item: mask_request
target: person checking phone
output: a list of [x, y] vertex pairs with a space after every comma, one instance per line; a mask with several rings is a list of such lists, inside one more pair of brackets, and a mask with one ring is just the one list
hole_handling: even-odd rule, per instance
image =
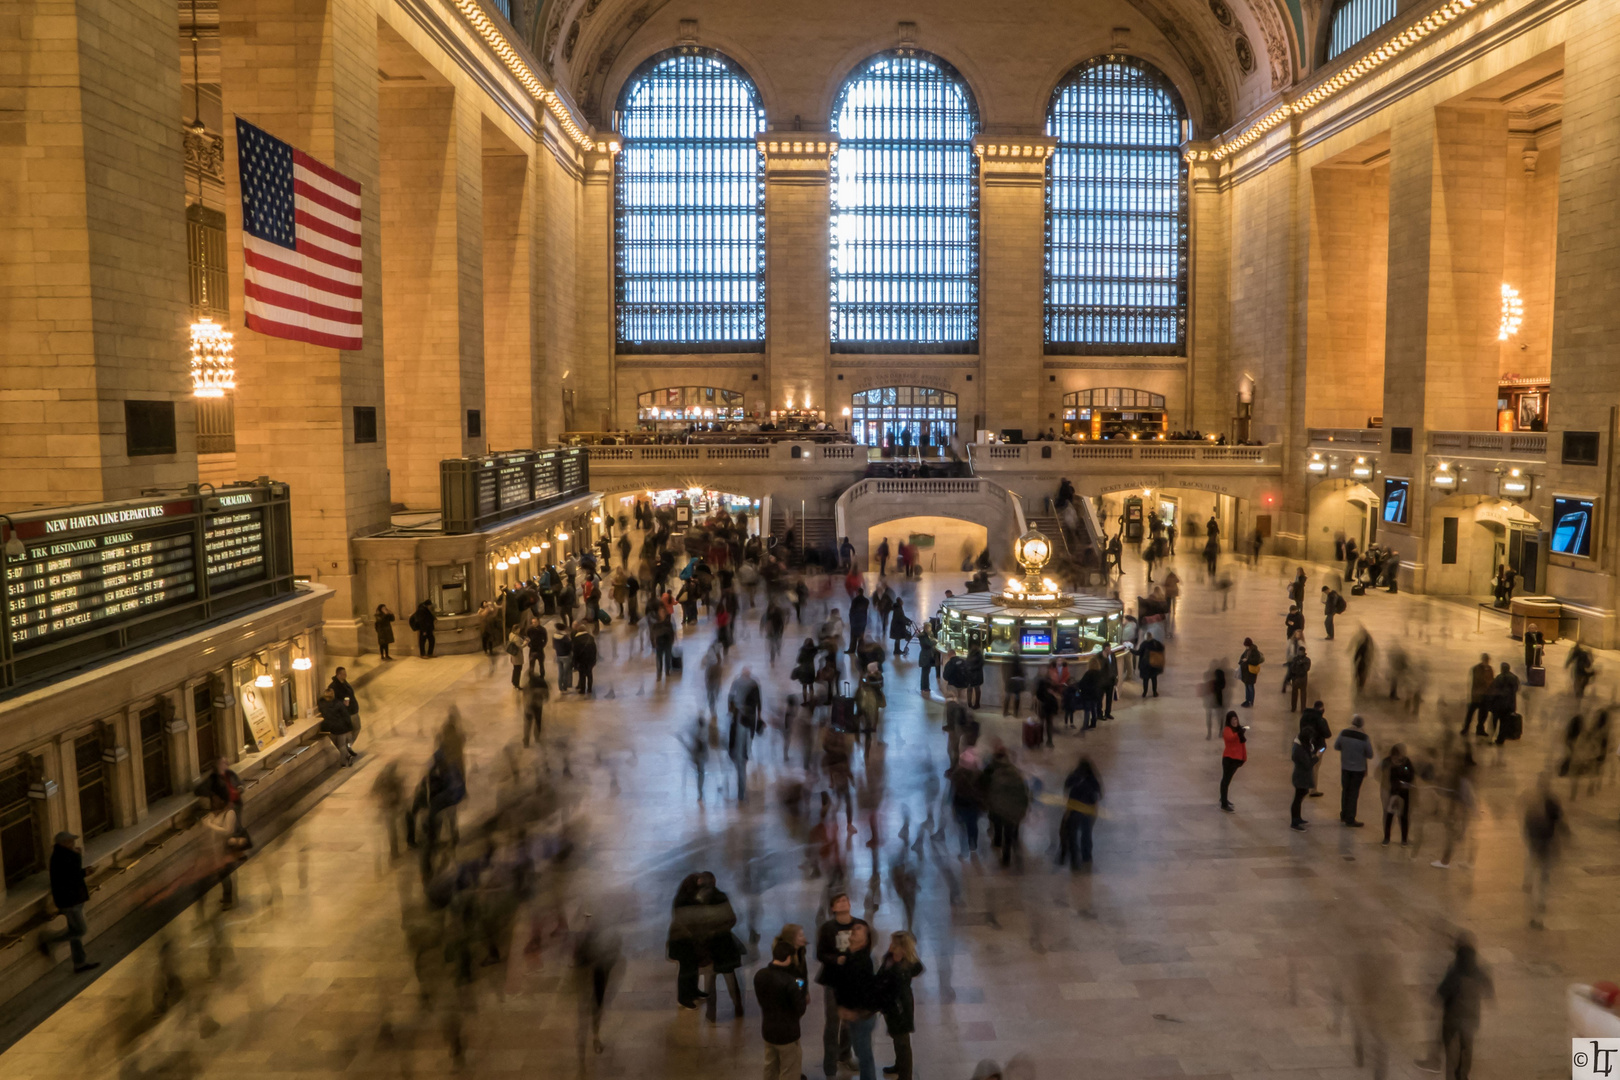
[[800, 1019], [806, 1011], [808, 1003], [808, 988], [798, 966], [796, 951], [789, 942], [779, 939], [773, 945], [771, 963], [761, 968], [754, 977], [755, 994], [762, 1013], [762, 1034], [766, 1045], [764, 1075], [765, 1080], [798, 1080], [801, 1074]]

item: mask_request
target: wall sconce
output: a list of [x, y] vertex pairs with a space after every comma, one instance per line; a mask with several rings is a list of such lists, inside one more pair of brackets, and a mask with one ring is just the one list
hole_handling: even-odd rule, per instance
[[559, 532], [557, 535], [559, 542], [566, 542], [569, 538], [569, 534], [566, 532]]
[[548, 541], [543, 541], [541, 545], [539, 550], [549, 550], [552, 544]]
[[307, 657], [297, 657], [292, 660], [291, 665], [292, 669], [296, 671], [307, 671], [311, 669], [313, 665], [312, 660]]
[[541, 545], [535, 544], [530, 549], [530, 554], [537, 556], [541, 553], [542, 549]]
[[1446, 487], [1456, 486], [1456, 475], [1450, 472], [1449, 464], [1443, 462], [1438, 465], [1438, 471], [1432, 478], [1432, 483], [1437, 486]]
[[274, 686], [274, 678], [268, 674], [261, 674], [256, 677], [254, 683], [255, 687], [262, 689], [268, 689]]
[[506, 571], [509, 567], [509, 565], [503, 558], [495, 564], [495, 569], [499, 571]]
[[1307, 466], [1307, 470], [1312, 473], [1321, 474], [1327, 472], [1327, 465], [1321, 458], [1320, 454], [1313, 454], [1311, 459]]
[[1357, 457], [1355, 463], [1351, 471], [1353, 476], [1359, 478], [1367, 478], [1371, 476], [1371, 469], [1367, 466], [1365, 457]]

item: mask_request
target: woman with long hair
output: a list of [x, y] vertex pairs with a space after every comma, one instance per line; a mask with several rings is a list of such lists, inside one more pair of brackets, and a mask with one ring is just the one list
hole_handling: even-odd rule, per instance
[[913, 1070], [911, 1037], [915, 1030], [915, 1009], [911, 983], [914, 978], [924, 973], [924, 965], [920, 962], [915, 937], [908, 931], [897, 931], [891, 935], [889, 947], [881, 962], [877, 978], [885, 1025], [895, 1047], [895, 1063], [892, 1070], [898, 1080], [912, 1080]]
[[374, 629], [378, 643], [381, 660], [391, 660], [390, 649], [394, 641], [395, 637], [392, 625], [396, 617], [388, 608], [386, 604], [378, 604], [374, 614]]
[[1246, 761], [1246, 730], [1235, 711], [1228, 711], [1222, 731], [1223, 746], [1222, 765], [1222, 778], [1220, 786], [1220, 807], [1227, 812], [1233, 812], [1235, 808], [1229, 799], [1229, 785], [1235, 773]]
[[699, 973], [708, 960], [703, 938], [701, 895], [705, 874], [693, 873], [682, 880], [673, 900], [671, 922], [666, 945], [668, 959], [678, 964], [677, 999], [681, 1008], [695, 1009], [700, 998]]

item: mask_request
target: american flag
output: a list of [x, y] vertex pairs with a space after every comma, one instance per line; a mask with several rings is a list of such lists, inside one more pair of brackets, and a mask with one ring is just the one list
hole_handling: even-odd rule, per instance
[[362, 348], [361, 185], [238, 117], [236, 121], [243, 220], [245, 325], [259, 333], [345, 350]]

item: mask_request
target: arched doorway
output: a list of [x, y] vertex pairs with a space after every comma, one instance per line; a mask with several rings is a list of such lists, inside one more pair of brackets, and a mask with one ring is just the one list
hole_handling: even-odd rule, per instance
[[741, 422], [745, 417], [743, 392], [709, 386], [681, 386], [663, 388], [637, 394], [637, 421], [639, 430], [681, 430], [692, 424], [723, 424]]
[[852, 400], [850, 431], [857, 443], [887, 448], [916, 448], [926, 455], [950, 445], [957, 433], [957, 394], [941, 390], [918, 386], [890, 386], [855, 393]]
[[1087, 389], [1066, 394], [1063, 399], [1064, 434], [1089, 439], [1155, 439], [1167, 433], [1168, 425], [1165, 399], [1163, 395], [1130, 388], [1108, 387]]
[[958, 572], [965, 559], [974, 559], [987, 548], [989, 537], [987, 526], [981, 523], [960, 518], [924, 515], [892, 519], [868, 527], [866, 549], [870, 572], [878, 570], [878, 549], [885, 538], [889, 543], [891, 557], [889, 567], [892, 572], [900, 542], [910, 542], [918, 547], [918, 565], [925, 571]]
[[1339, 560], [1338, 539], [1354, 539], [1362, 552], [1376, 537], [1377, 508], [1381, 505], [1378, 496], [1364, 484], [1349, 480], [1327, 479], [1318, 483], [1310, 490], [1306, 548], [1306, 559], [1331, 563]]
[[1492, 592], [1496, 568], [1506, 564], [1518, 574], [1517, 593], [1536, 593], [1542, 584], [1546, 555], [1540, 521], [1515, 502], [1495, 497], [1457, 494], [1438, 500], [1430, 509], [1427, 563], [1424, 591], [1436, 594], [1488, 597]]

